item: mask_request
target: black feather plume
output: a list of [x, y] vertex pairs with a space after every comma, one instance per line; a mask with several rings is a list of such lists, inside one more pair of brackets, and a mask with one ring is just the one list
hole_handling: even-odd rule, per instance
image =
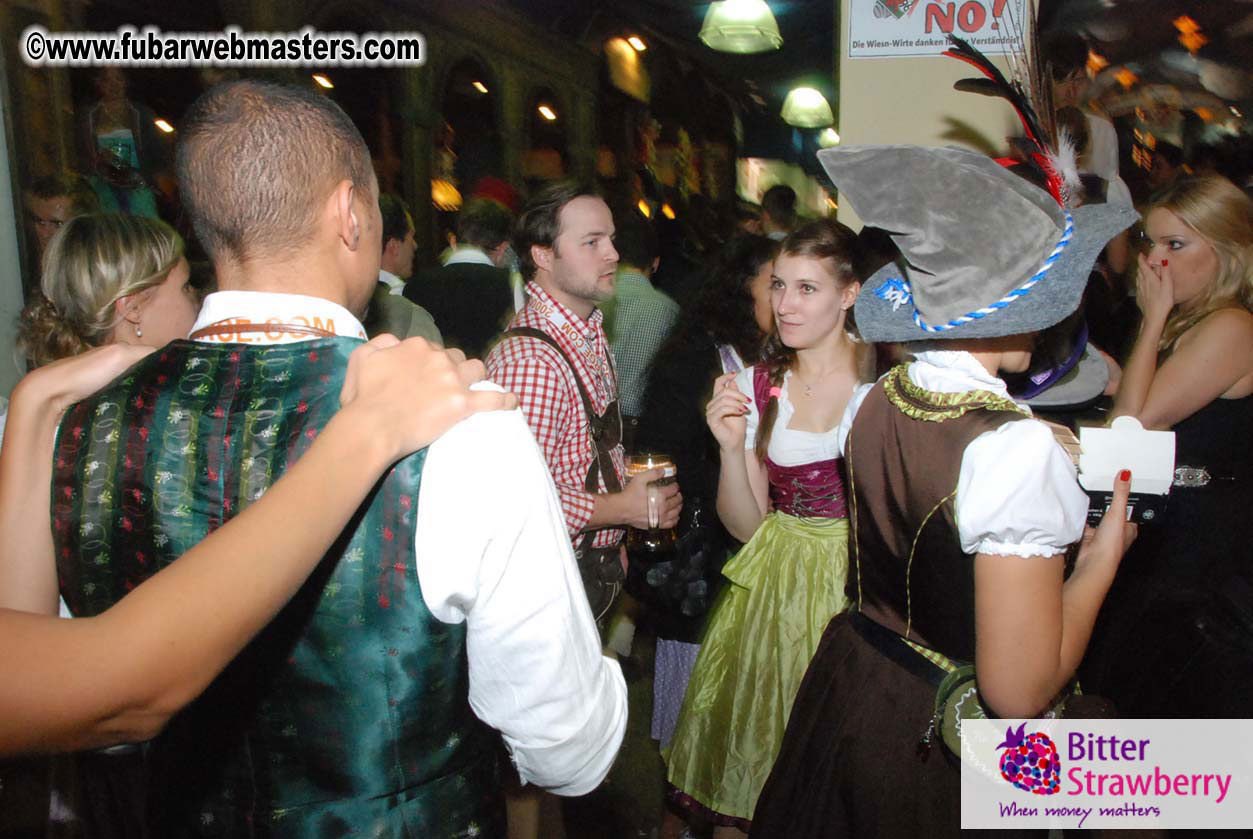
[[953, 88], [961, 92], [969, 92], [997, 98], [1002, 97], [1001, 87], [993, 80], [986, 78], [966, 78], [954, 82]]
[[985, 55], [957, 36], [949, 34], [948, 39], [953, 46], [944, 51], [944, 55], [961, 60], [973, 66], [985, 75], [995, 87], [995, 91], [981, 84], [978, 88], [959, 86], [973, 80], [961, 80], [954, 86], [960, 90], [968, 90], [986, 95], [998, 95], [1007, 100], [1018, 115], [1029, 138], [1043, 149], [1049, 146], [1049, 135], [1041, 125], [1028, 93], [1020, 83], [1009, 81]]
[[1063, 208], [1071, 205], [1070, 182], [1078, 182], [1073, 144], [1057, 135], [1052, 100], [1052, 83], [1050, 69], [1042, 64], [1036, 35], [1038, 30], [1034, 3], [1026, 3], [1030, 16], [1025, 28], [1032, 42], [1029, 50], [1022, 32], [1010, 15], [1006, 17], [1004, 29], [1011, 34], [1012, 45], [1007, 55], [1014, 76], [1010, 80], [980, 51], [959, 37], [949, 34], [948, 39], [951, 45], [943, 54], [965, 62], [979, 70], [986, 79], [961, 79], [953, 85], [957, 90], [1004, 98], [1016, 112], [1023, 126], [1026, 137], [1013, 145], [1025, 164], [1038, 171], [1048, 190]]

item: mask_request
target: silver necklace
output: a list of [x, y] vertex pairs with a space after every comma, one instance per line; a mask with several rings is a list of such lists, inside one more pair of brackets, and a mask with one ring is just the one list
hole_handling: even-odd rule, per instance
[[791, 372], [793, 376], [802, 386], [806, 397], [812, 397], [813, 393], [813, 386], [819, 384], [828, 376], [837, 370], [833, 369], [821, 375], [814, 383], [810, 384], [801, 379], [795, 370]]

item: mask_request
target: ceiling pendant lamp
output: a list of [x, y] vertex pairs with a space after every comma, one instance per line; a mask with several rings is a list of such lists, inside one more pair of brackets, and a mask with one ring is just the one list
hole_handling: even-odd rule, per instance
[[825, 98], [818, 90], [807, 87], [798, 87], [791, 90], [786, 97], [781, 113], [783, 120], [790, 125], [801, 128], [817, 128], [831, 125], [835, 120], [829, 104]]
[[765, 0], [718, 0], [710, 5], [699, 35], [701, 41], [714, 50], [732, 53], [756, 53], [780, 48], [782, 41], [778, 26]]

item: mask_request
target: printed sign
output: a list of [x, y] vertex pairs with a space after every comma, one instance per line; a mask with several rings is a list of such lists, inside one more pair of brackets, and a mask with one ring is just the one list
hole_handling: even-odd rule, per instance
[[1023, 30], [1026, 20], [1025, 0], [851, 0], [849, 58], [938, 56], [948, 47], [947, 34], [955, 34], [988, 55], [1003, 54], [1011, 49]]
[[1253, 827], [1253, 753], [1243, 745], [1253, 742], [1253, 720], [1197, 720], [1073, 719], [1001, 720], [967, 719], [961, 725], [961, 829], [1111, 828], [1116, 829], [1228, 829]]

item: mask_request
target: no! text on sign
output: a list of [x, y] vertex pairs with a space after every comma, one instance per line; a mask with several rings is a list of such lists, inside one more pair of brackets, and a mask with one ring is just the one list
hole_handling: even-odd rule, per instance
[[938, 56], [948, 47], [947, 34], [955, 34], [988, 55], [1002, 54], [1012, 48], [1026, 21], [1024, 0], [852, 0], [847, 55], [851, 58]]

